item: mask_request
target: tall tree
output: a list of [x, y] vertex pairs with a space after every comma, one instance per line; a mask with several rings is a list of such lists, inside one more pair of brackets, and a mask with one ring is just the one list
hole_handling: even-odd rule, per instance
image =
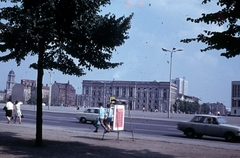
[[20, 65], [22, 60], [25, 60], [26, 56], [37, 56], [38, 59], [36, 63], [30, 63], [29, 67], [37, 70], [37, 96], [36, 129], [36, 146], [42, 146], [42, 81], [44, 69], [49, 70], [55, 69], [60, 71], [64, 74], [80, 76], [84, 75], [86, 70], [92, 70], [92, 67], [100, 69], [107, 69], [114, 68], [123, 64], [122, 62], [114, 63], [111, 62], [112, 55], [115, 51], [117, 46], [123, 45], [125, 40], [129, 38], [127, 30], [130, 29], [130, 23], [133, 13], [127, 17], [122, 16], [118, 18], [113, 14], [110, 13], [105, 15], [101, 15], [101, 7], [105, 7], [110, 4], [110, 0], [1, 0], [1, 3], [8, 2], [8, 7], [2, 7], [0, 11], [0, 51], [4, 53], [0, 57], [0, 61], [5, 62], [11, 60], [15, 60], [18, 66]]
[[[240, 1], [238, 0], [217, 0], [216, 5], [220, 6], [222, 9], [217, 12], [207, 14], [203, 13], [201, 17], [196, 19], [191, 18], [187, 18], [187, 21], [192, 21], [190, 22], [198, 23], [202, 22], [208, 24], [214, 24], [220, 26], [226, 26], [226, 30], [225, 30], [221, 32], [204, 30], [203, 33], [199, 34], [196, 38], [190, 38], [181, 40], [181, 42], [188, 43], [194, 41], [201, 42], [207, 45], [207, 47], [203, 49], [201, 49], [202, 53], [204, 51], [214, 50], [212, 49], [218, 50], [222, 50], [221, 56], [225, 56], [227, 58], [235, 57], [235, 56], [240, 54], [240, 27], [239, 23], [240, 17]], [[209, 2], [211, 2], [211, 0], [203, 0], [202, 4], [205, 4]]]

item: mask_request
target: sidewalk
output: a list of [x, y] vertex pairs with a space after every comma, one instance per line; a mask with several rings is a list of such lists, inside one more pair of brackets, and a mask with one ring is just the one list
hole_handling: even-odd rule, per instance
[[135, 139], [131, 139], [131, 137], [121, 137], [117, 141], [115, 133], [106, 134], [102, 141], [102, 134], [100, 133], [95, 134], [78, 131], [70, 131], [47, 129], [43, 129], [43, 147], [35, 147], [35, 128], [22, 124], [14, 124], [12, 123], [8, 124], [0, 123], [0, 157], [9, 158], [38, 158], [42, 157], [47, 158], [75, 158], [80, 157], [93, 158], [97, 157], [102, 158], [108, 157], [117, 158], [163, 158], [176, 158], [180, 157], [191, 158], [201, 157], [216, 158], [214, 157], [223, 158], [240, 158], [239, 154], [240, 150], [224, 149], [220, 148], [182, 143], [154, 140], [140, 139], [142, 138]]

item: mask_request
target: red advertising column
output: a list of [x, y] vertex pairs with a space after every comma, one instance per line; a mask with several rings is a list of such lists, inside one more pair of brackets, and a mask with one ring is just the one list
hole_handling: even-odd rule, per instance
[[124, 130], [124, 122], [125, 110], [125, 106], [123, 105], [115, 105], [114, 108], [114, 112], [113, 127], [113, 131], [117, 131]]

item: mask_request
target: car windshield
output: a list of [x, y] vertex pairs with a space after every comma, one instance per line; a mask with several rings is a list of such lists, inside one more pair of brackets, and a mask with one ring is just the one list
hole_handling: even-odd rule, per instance
[[222, 117], [218, 117], [217, 119], [219, 124], [228, 124], [226, 119]]

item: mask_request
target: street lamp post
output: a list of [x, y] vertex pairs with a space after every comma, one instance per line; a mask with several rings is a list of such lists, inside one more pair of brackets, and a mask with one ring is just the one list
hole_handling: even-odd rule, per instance
[[50, 75], [50, 80], [49, 93], [48, 107], [48, 110], [50, 110], [51, 100], [52, 86], [52, 74], [53, 74], [55, 73], [51, 71], [47, 73], [51, 74]]
[[106, 103], [106, 81], [102, 81], [101, 83], [103, 83], [103, 107], [107, 106], [105, 105]]
[[169, 49], [162, 48], [162, 50], [166, 52], [170, 52], [171, 53], [170, 58], [170, 71], [169, 86], [169, 95], [168, 110], [168, 118], [170, 118], [171, 103], [171, 82], [172, 84], [171, 79], [171, 75], [172, 71], [171, 73], [172, 69], [172, 56], [173, 52], [182, 51], [184, 50], [182, 49], [178, 49], [174, 48], [171, 50], [167, 50]]

